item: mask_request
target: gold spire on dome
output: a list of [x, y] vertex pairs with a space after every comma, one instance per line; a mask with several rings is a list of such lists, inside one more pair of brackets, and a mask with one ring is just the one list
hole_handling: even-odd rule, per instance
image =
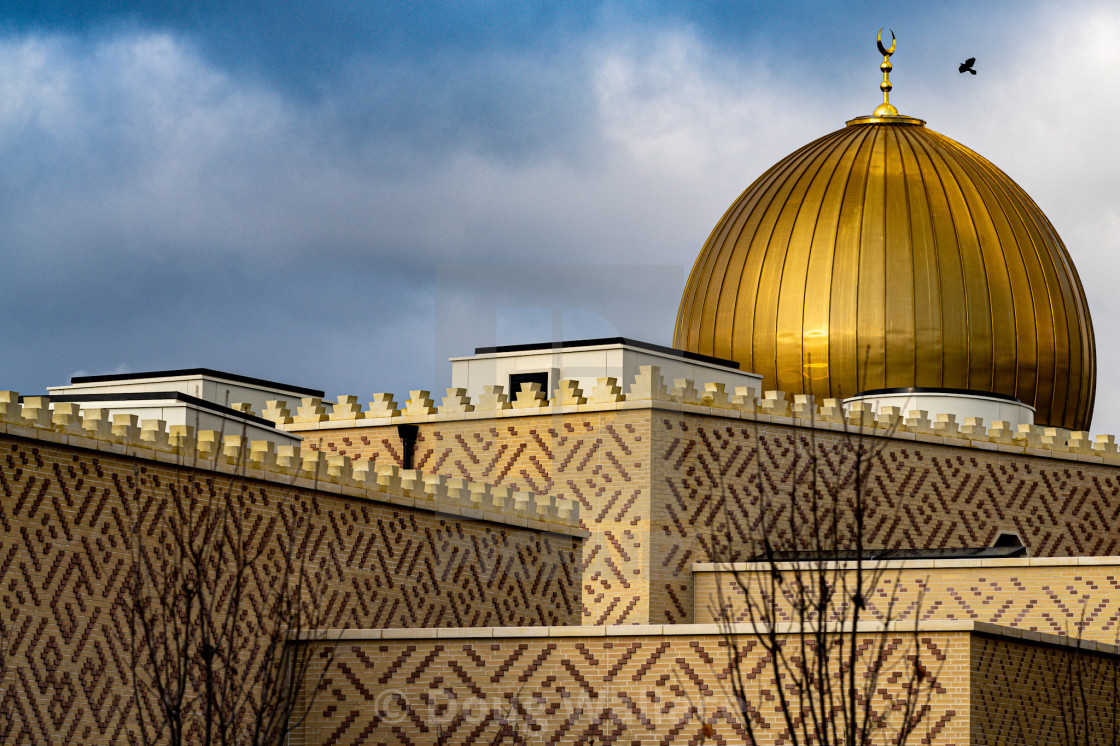
[[890, 61], [890, 57], [896, 51], [897, 41], [892, 28], [891, 33], [892, 39], [890, 49], [884, 48], [882, 41], [882, 29], [880, 29], [877, 38], [877, 47], [883, 58], [880, 68], [883, 73], [883, 81], [879, 84], [883, 94], [883, 102], [874, 110], [873, 115], [877, 117], [890, 116], [895, 116], [899, 114], [898, 109], [889, 103], [889, 94], [893, 87], [889, 79], [889, 74], [893, 67]]
[[[1095, 338], [1086, 297], [1072, 260], [1053, 225], [1025, 191], [985, 158], [912, 118], [880, 109], [812, 142], [779, 161], [746, 189], [719, 220], [698, 256], [681, 299], [672, 345], [678, 349], [736, 361], [742, 369], [763, 375], [762, 389], [842, 399], [872, 390], [919, 388], [1011, 396], [1035, 408], [1037, 425], [1087, 431], [1094, 407], [1096, 376]], [[895, 44], [882, 50], [886, 74]]]
[[889, 78], [889, 74], [893, 68], [890, 58], [897, 49], [897, 41], [892, 28], [891, 32], [891, 44], [889, 48], [884, 47], [882, 39], [882, 29], [880, 29], [877, 38], [877, 49], [884, 56], [880, 68], [883, 74], [883, 79], [879, 86], [883, 95], [882, 103], [877, 107], [870, 116], [858, 117], [846, 123], [850, 125], [870, 123], [875, 124], [883, 123], [892, 124], [912, 124], [925, 125], [924, 120], [901, 115], [896, 107], [890, 103], [889, 96], [893, 86]]

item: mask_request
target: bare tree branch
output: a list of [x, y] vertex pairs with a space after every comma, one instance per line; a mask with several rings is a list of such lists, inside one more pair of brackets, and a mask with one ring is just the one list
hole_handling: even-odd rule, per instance
[[[877, 556], [882, 547], [866, 546], [874, 475], [880, 466], [882, 445], [846, 430], [839, 442], [820, 443], [813, 422], [803, 435], [795, 437], [788, 480], [773, 479], [756, 425], [753, 453], [753, 477], [743, 495], [727, 490], [722, 467], [718, 498], [725, 513], [723, 538], [712, 543], [726, 553], [716, 561], [728, 563], [717, 577], [714, 611], [729, 652], [729, 681], [748, 744], [772, 740], [774, 732], [761, 733], [768, 724], [744, 664], [748, 657], [760, 659], [773, 686], [768, 690], [784, 728], [781, 738], [793, 746], [826, 743], [847, 746], [868, 746], [873, 743], [905, 744], [928, 712], [934, 677], [924, 664], [917, 629], [920, 613], [914, 612], [915, 630], [902, 636], [892, 630], [899, 590], [897, 576], [890, 576]], [[750, 516], [751, 533], [747, 546], [753, 570], [730, 564], [741, 556], [729, 517], [732, 498], [740, 501], [733, 508]], [[746, 620], [754, 635], [737, 635], [735, 623]], [[869, 635], [860, 625], [871, 620], [883, 631]], [[733, 600], [725, 589], [724, 573], [736, 593]]]
[[[314, 494], [279, 497], [240, 479], [185, 472], [162, 495], [133, 492], [135, 529], [130, 577], [128, 645], [140, 744], [270, 746], [284, 743], [287, 734], [301, 724], [312, 707], [318, 681], [301, 701], [298, 694], [309, 673], [313, 647], [290, 643], [294, 632], [328, 626], [322, 601], [328, 574], [315, 566], [309, 534], [313, 531]], [[319, 683], [326, 674], [330, 659], [319, 662]], [[244, 448], [234, 471], [244, 474]], [[154, 512], [140, 508], [144, 504], [160, 504]]]

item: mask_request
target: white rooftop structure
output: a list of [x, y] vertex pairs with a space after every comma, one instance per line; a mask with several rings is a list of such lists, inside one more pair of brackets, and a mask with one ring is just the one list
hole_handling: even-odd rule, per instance
[[303, 397], [322, 397], [325, 392], [203, 368], [154, 372], [72, 377], [70, 385], [47, 387], [51, 402], [75, 402], [83, 409], [105, 409], [111, 417], [117, 414], [136, 414], [140, 420], [163, 420], [168, 425], [187, 425], [199, 431], [218, 430], [227, 435], [244, 435], [250, 439], [272, 440], [278, 444], [298, 444], [301, 437], [276, 429], [274, 423], [261, 416], [269, 400], [296, 401]]
[[698, 384], [724, 383], [729, 393], [738, 387], [752, 388], [757, 396], [761, 393], [762, 376], [740, 370], [736, 362], [619, 337], [587, 340], [477, 348], [474, 355], [452, 358], [452, 387], [466, 389], [467, 395], [477, 401], [485, 386], [500, 384], [512, 399], [520, 389], [521, 382], [537, 382], [550, 398], [556, 396], [559, 380], [575, 379], [584, 391], [593, 391], [598, 378], [614, 377], [625, 392], [642, 366], [658, 366], [665, 381], [670, 385], [677, 379], [689, 379]]

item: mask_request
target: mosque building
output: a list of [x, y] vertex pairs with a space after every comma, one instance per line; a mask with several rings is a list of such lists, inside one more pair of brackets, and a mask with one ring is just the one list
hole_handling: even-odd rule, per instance
[[[881, 42], [882, 104], [780, 160], [736, 198], [703, 245], [683, 291], [671, 348], [620, 338], [483, 348], [452, 361], [452, 385], [441, 398], [417, 389], [402, 403], [382, 392], [367, 401], [204, 369], [82, 378], [39, 397], [0, 393], [0, 595], [10, 636], [0, 732], [30, 742], [132, 743], [137, 732], [128, 650], [130, 568], [160, 519], [157, 505], [181, 498], [171, 485], [197, 484], [253, 496], [251, 529], [303, 509], [311, 528], [308, 555], [325, 583], [320, 623], [289, 638], [312, 662], [298, 686], [307, 710], [287, 737], [292, 744], [543, 743], [558, 744], [787, 743], [795, 740], [781, 702], [800, 695], [774, 672], [774, 652], [852, 641], [844, 665], [860, 671], [879, 741], [900, 728], [912, 729], [908, 742], [938, 744], [1105, 742], [1120, 726], [1120, 457], [1113, 435], [1090, 436], [1096, 381], [1094, 329], [1077, 269], [1054, 227], [1030, 197], [994, 164], [890, 104], [891, 53]], [[808, 576], [845, 588], [867, 576], [875, 589], [852, 604], [828, 606], [825, 621], [799, 610], [788, 589]], [[252, 535], [268, 561], [284, 550], [263, 530]], [[759, 588], [786, 588], [759, 607]]]

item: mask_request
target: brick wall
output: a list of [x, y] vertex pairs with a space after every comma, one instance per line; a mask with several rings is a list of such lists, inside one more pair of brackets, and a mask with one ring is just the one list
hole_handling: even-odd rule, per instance
[[[293, 735], [292, 746], [382, 744], [492, 744], [496, 743], [595, 744], [748, 743], [729, 680], [731, 651], [741, 659], [750, 714], [761, 744], [790, 744], [767, 657], [753, 638], [746, 635], [721, 636], [699, 626], [666, 627], [587, 629], [580, 630], [474, 630], [472, 635], [437, 637], [435, 631], [400, 631], [389, 640], [372, 637], [312, 643], [317, 654], [333, 648], [335, 664], [305, 722]], [[959, 744], [1112, 744], [1119, 718], [1120, 655], [1080, 649], [1067, 638], [1018, 639], [1011, 630], [985, 625], [931, 623], [918, 632], [860, 636], [858, 650], [873, 650], [882, 641], [890, 662], [872, 709], [897, 718], [901, 670], [917, 644], [928, 685], [917, 702], [926, 711], [907, 744]]]
[[[842, 512], [853, 498], [849, 481], [857, 448], [864, 448], [867, 477], [862, 497], [868, 509], [863, 540], [866, 547], [988, 547], [1000, 531], [1016, 531], [1033, 556], [1120, 555], [1120, 472], [1113, 466], [890, 438], [853, 438], [841, 433], [766, 423], [734, 422], [707, 416], [656, 414], [652, 426], [654, 443], [653, 556], [661, 559], [651, 567], [651, 608], [664, 608], [664, 622], [692, 619], [690, 575], [692, 562], [734, 561], [761, 550], [760, 508], [765, 505], [772, 530], [764, 531], [779, 549], [805, 546], [806, 539], [792, 535], [808, 525], [807, 503], [811, 473], [810, 454], [815, 452], [823, 485], [848, 484], [840, 499]], [[839, 533], [852, 533], [850, 522], [841, 521]]]
[[173, 500], [190, 491], [207, 499], [232, 493], [249, 506], [242, 528], [263, 554], [253, 582], [266, 588], [284, 559], [273, 540], [284, 522], [299, 514], [310, 522], [304, 536], [307, 560], [322, 579], [323, 623], [335, 627], [569, 624], [579, 620], [579, 539], [474, 521], [360, 499], [45, 442], [0, 436], [0, 605], [5, 631], [3, 683], [0, 693], [0, 741], [27, 743], [128, 743], [134, 705], [129, 676], [128, 582], [138, 542], [147, 542], [160, 528]]
[[1028, 745], [1039, 744], [1075, 744], [1082, 746], [1114, 744], [1120, 727], [1120, 657], [1087, 651], [1075, 652], [1063, 647], [1032, 644], [977, 634], [971, 641], [970, 677], [971, 743]]
[[[753, 720], [764, 744], [789, 743], [765, 653], [750, 636], [735, 637], [734, 649], [719, 634], [664, 634], [547, 636], [548, 630], [511, 635], [493, 629], [493, 637], [461, 639], [373, 639], [314, 644], [316, 648], [334, 647], [335, 663], [307, 720], [293, 736], [292, 746], [358, 746], [362, 744], [490, 744], [494, 743], [593, 744], [747, 743], [729, 677], [729, 655], [740, 655]], [[923, 632], [917, 643], [931, 673], [929, 709], [910, 743], [968, 744], [969, 633]], [[891, 719], [899, 691], [888, 688], [873, 703], [873, 709]], [[913, 637], [898, 635], [887, 640], [889, 650], [912, 651]], [[905, 654], [898, 654], [891, 665], [904, 664]], [[705, 723], [712, 731], [704, 737]]]
[[[865, 619], [883, 621], [888, 614], [896, 622], [943, 620], [976, 620], [1034, 632], [1073, 636], [1111, 644], [1120, 642], [1120, 557], [1084, 558], [1004, 559], [966, 562], [958, 560], [886, 562], [866, 565], [867, 578], [877, 577], [876, 592], [869, 594]], [[721, 607], [727, 611], [722, 618], [736, 622], [750, 621], [743, 597], [743, 584], [750, 588], [756, 603], [763, 602], [769, 570], [746, 564], [738, 569], [739, 581], [730, 572], [701, 569], [695, 576], [697, 622], [719, 622]], [[777, 622], [797, 622], [786, 597], [780, 595], [772, 611]], [[853, 585], [853, 572], [829, 565], [828, 576], [835, 585]], [[802, 571], [816, 578], [815, 570], [805, 565]], [[788, 594], [794, 584], [782, 584]]]
[[[422, 470], [578, 500], [581, 507], [581, 524], [592, 532], [583, 549], [582, 588], [582, 619], [585, 624], [636, 623], [649, 619], [650, 509], [650, 426], [649, 409], [495, 419], [476, 419], [421, 423], [414, 464]], [[377, 461], [401, 464], [400, 443], [395, 426], [374, 428], [330, 429], [305, 433], [305, 446]]]
[[[421, 423], [416, 458], [421, 468], [580, 500], [583, 525], [592, 535], [584, 546], [583, 623], [685, 623], [694, 619], [691, 565], [695, 562], [738, 560], [757, 551], [759, 505], [764, 500], [781, 514], [798, 506], [806, 481], [809, 452], [816, 451], [825, 480], [835, 484], [851, 466], [854, 448], [861, 444], [870, 454], [866, 497], [870, 511], [865, 543], [878, 547], [980, 547], [989, 545], [1000, 531], [1016, 531], [1034, 556], [1098, 556], [1120, 554], [1120, 469], [1097, 458], [1065, 454], [1049, 457], [1012, 449], [991, 450], [931, 436], [853, 437], [831, 429], [814, 429], [779, 418], [740, 419], [686, 412], [679, 405], [544, 415], [460, 418], [441, 416]], [[400, 453], [395, 427], [325, 429], [304, 434], [310, 447], [398, 462]]]

